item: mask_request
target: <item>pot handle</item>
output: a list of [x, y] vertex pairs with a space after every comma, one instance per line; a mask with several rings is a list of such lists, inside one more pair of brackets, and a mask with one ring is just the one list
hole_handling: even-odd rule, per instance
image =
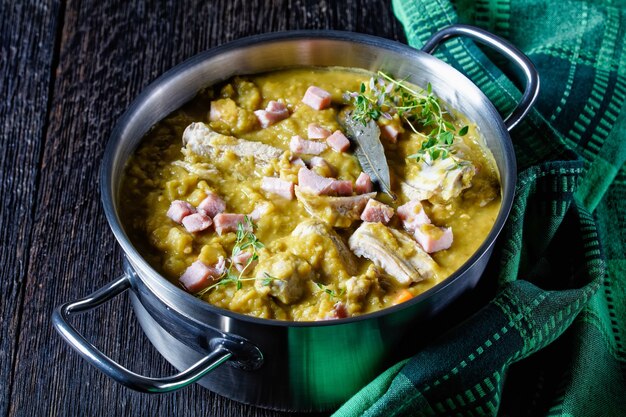
[[233, 354], [220, 343], [216, 344], [216, 348], [208, 355], [187, 369], [173, 376], [155, 378], [143, 376], [135, 373], [122, 366], [104, 354], [88, 341], [69, 323], [69, 319], [72, 315], [86, 312], [99, 306], [130, 288], [131, 282], [128, 273], [122, 276], [84, 298], [63, 304], [55, 310], [52, 317], [53, 325], [67, 343], [92, 365], [117, 382], [135, 390], [148, 393], [163, 393], [177, 390], [195, 382], [231, 358]]
[[457, 37], [462, 36], [468, 37], [478, 42], [491, 47], [515, 63], [523, 71], [526, 82], [525, 90], [517, 106], [503, 122], [509, 132], [519, 123], [528, 112], [538, 96], [540, 85], [540, 81], [538, 73], [534, 65], [526, 55], [508, 41], [480, 28], [467, 25], [456, 24], [445, 28], [433, 35], [422, 47], [422, 51], [432, 54], [440, 44], [447, 40]]

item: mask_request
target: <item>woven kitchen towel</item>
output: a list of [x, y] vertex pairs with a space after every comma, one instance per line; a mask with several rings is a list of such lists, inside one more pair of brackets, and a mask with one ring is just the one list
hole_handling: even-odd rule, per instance
[[[542, 89], [534, 110], [512, 133], [519, 167], [519, 178], [513, 210], [491, 258], [487, 279], [497, 283], [497, 287], [477, 312], [435, 340], [413, 348], [414, 356], [392, 367], [358, 393], [338, 410], [335, 416], [467, 416], [490, 415], [517, 416], [626, 416], [626, 166], [626, 2], [613, 1], [467, 0], [393, 0], [394, 12], [405, 28], [408, 44], [418, 48], [436, 31], [454, 22], [477, 25], [511, 41], [528, 55], [540, 71]], [[466, 39], [454, 39], [438, 49], [437, 56], [467, 74], [505, 115], [521, 97], [514, 73], [502, 58]]]

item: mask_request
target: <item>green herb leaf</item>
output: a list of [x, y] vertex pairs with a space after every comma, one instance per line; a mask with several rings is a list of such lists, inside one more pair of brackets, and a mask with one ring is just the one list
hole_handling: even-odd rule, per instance
[[[231, 256], [228, 267], [217, 282], [203, 290], [196, 295], [200, 297], [209, 291], [219, 286], [235, 284], [236, 290], [241, 290], [244, 281], [255, 280], [256, 278], [249, 277], [245, 279], [244, 275], [252, 263], [259, 259], [258, 250], [264, 248], [264, 244], [260, 241], [254, 233], [256, 226], [248, 216], [244, 216], [244, 222], [237, 223], [236, 240], [231, 252]], [[248, 248], [252, 248], [252, 253], [239, 273], [233, 270], [234, 263], [232, 259], [237, 255], [247, 250]]]
[[320, 283], [315, 283], [321, 291], [327, 294], [328, 294], [330, 300], [334, 299], [335, 298], [340, 298], [345, 292], [345, 288], [340, 289], [339, 293], [335, 291], [328, 288], [325, 288], [326, 286]]
[[[422, 143], [420, 151], [413, 157], [418, 162], [428, 155], [428, 157], [446, 158], [454, 153], [453, 147], [455, 135], [464, 136], [468, 131], [467, 126], [462, 127], [456, 134], [456, 127], [446, 116], [446, 112], [442, 107], [438, 99], [433, 93], [432, 85], [428, 83], [425, 90], [417, 91], [403, 81], [399, 81], [379, 70], [378, 75], [370, 80], [369, 87], [364, 83], [361, 84], [359, 93], [347, 93], [346, 96], [355, 107], [350, 116], [364, 126], [371, 120], [375, 121], [385, 113], [385, 117], [396, 114], [416, 133], [429, 137], [428, 141]], [[416, 126], [420, 127], [426, 133], [417, 131]]]
[[446, 132], [442, 132], [439, 136], [439, 140], [443, 142], [448, 145], [450, 145], [453, 143], [454, 137], [453, 133], [449, 131], [444, 131]]
[[278, 280], [279, 279], [272, 276], [268, 273], [267, 272], [263, 272], [263, 276], [262, 283], [263, 286], [269, 286], [274, 280]]

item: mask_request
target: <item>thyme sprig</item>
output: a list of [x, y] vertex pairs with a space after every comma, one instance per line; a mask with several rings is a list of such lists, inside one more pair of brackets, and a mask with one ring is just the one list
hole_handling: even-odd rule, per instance
[[[408, 158], [415, 158], [417, 162], [423, 159], [435, 160], [440, 157], [444, 159], [454, 153], [452, 146], [456, 137], [465, 135], [468, 131], [468, 126], [464, 126], [457, 131], [453, 123], [446, 119], [447, 112], [432, 91], [432, 85], [428, 83], [426, 89], [415, 90], [404, 82], [395, 79], [379, 70], [377, 76], [371, 78], [368, 87], [362, 82], [359, 92], [346, 93], [345, 98], [355, 106], [351, 116], [356, 120], [361, 121], [364, 125], [370, 120], [378, 120], [381, 116], [391, 121], [395, 114], [408, 125], [412, 131], [423, 138], [420, 149]], [[418, 127], [427, 132], [421, 132]]]
[[[264, 245], [253, 232], [257, 227], [255, 223], [246, 215], [244, 218], [244, 223], [240, 222], [237, 225], [236, 236], [236, 240], [231, 252], [231, 257], [226, 261], [229, 263], [228, 267], [221, 275], [218, 281], [196, 294], [200, 297], [211, 290], [219, 286], [224, 286], [232, 284], [236, 285], [236, 290], [241, 290], [243, 282], [261, 279], [264, 285], [268, 285], [274, 280], [278, 280], [278, 278], [273, 277], [266, 272], [263, 274], [263, 278], [249, 277], [245, 277], [245, 273], [252, 264], [259, 259], [259, 255], [258, 251], [264, 247]], [[233, 268], [235, 263], [233, 260], [236, 256], [250, 247], [252, 251], [252, 255], [247, 259], [246, 263], [240, 271], [234, 271]]]
[[320, 283], [317, 282], [315, 283], [321, 291], [329, 295], [329, 299], [332, 301], [335, 298], [340, 298], [345, 292], [345, 288], [340, 289], [338, 292], [330, 289], [331, 288], [326, 288], [326, 286]]

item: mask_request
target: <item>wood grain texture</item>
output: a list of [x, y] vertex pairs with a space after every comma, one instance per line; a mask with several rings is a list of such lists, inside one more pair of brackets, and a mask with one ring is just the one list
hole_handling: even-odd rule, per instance
[[[19, 39], [33, 56], [23, 67], [4, 59], [2, 65], [13, 65], [7, 79], [31, 72], [37, 75], [23, 99], [13, 101], [4, 93], [0, 116], [10, 116], [3, 122], [0, 181], [3, 193], [3, 207], [19, 207], [20, 219], [5, 223], [5, 215], [17, 210], [2, 208], [2, 239], [15, 245], [2, 245], [2, 291], [9, 295], [0, 305], [2, 320], [0, 377], [9, 384], [2, 387], [0, 415], [104, 416], [141, 415], [282, 416], [287, 414], [236, 403], [195, 385], [175, 393], [158, 396], [137, 393], [116, 384], [85, 363], [55, 333], [49, 320], [55, 306], [84, 296], [116, 277], [120, 270], [122, 255], [107, 225], [99, 200], [98, 169], [106, 141], [118, 118], [143, 88], [163, 72], [200, 51], [249, 35], [288, 29], [338, 29], [374, 34], [393, 39], [404, 39], [387, 1], [350, 0], [346, 2], [281, 0], [219, 0], [208, 2], [176, 1], [140, 3], [90, 0], [79, 2], [71, 1], [43, 10], [37, 19], [14, 26], [14, 15], [2, 12], [3, 59], [7, 39]], [[122, 296], [98, 310], [76, 319], [78, 329], [111, 357], [138, 372], [155, 376], [175, 372], [149, 343], [134, 318], [127, 296]], [[6, 81], [3, 66], [1, 91], [16, 95], [21, 89]], [[5, 108], [28, 98], [37, 101], [16, 113]], [[29, 131], [24, 143], [7, 129]], [[37, 5], [27, 5], [15, 15], [37, 9]], [[56, 43], [58, 47], [58, 65], [52, 64]]]
[[16, 364], [17, 342], [21, 333], [20, 321], [24, 291], [29, 264], [28, 254], [31, 241], [40, 171], [39, 166], [46, 127], [52, 65], [54, 60], [54, 43], [58, 10], [57, 2], [47, 2], [29, 7], [18, 2], [2, 1], [0, 5], [0, 98], [0, 180], [0, 194], [2, 198], [0, 206], [0, 406], [0, 415], [8, 414], [8, 399], [13, 391], [13, 375]]

